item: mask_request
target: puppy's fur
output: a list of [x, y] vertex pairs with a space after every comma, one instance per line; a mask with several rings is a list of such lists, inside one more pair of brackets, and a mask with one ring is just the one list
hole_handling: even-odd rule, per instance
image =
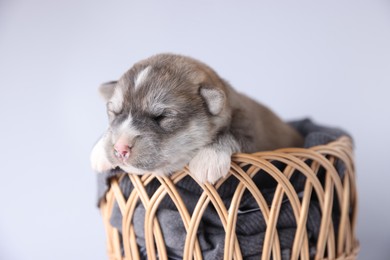
[[[102, 85], [100, 91], [106, 100], [109, 120], [109, 128], [93, 149], [91, 159], [93, 169], [99, 173], [118, 167], [127, 172], [136, 174], [153, 173], [159, 175], [166, 175], [181, 169], [188, 164], [192, 175], [200, 181], [213, 183], [228, 173], [232, 154], [238, 152], [248, 153], [285, 147], [302, 146], [302, 138], [296, 131], [282, 121], [270, 110], [249, 98], [236, 92], [227, 82], [222, 79], [207, 65], [188, 57], [170, 54], [160, 54], [138, 62], [117, 81]], [[118, 156], [113, 147], [120, 145], [128, 147], [129, 152], [123, 157]]]

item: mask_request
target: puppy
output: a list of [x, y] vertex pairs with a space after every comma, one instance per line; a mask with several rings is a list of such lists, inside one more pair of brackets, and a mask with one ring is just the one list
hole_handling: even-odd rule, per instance
[[107, 103], [109, 126], [107, 130], [92, 150], [91, 157], [92, 168], [98, 172], [105, 172], [117, 167], [129, 173], [138, 174], [153, 173], [157, 175], [168, 175], [188, 165], [191, 173], [198, 181], [214, 183], [229, 172], [232, 153], [243, 152], [248, 153], [285, 147], [301, 146], [303, 142], [302, 138], [295, 130], [285, 123], [266, 107], [237, 92], [212, 69], [199, 61], [188, 57], [170, 54], [160, 54], [138, 62], [117, 81], [102, 85], [99, 90]]

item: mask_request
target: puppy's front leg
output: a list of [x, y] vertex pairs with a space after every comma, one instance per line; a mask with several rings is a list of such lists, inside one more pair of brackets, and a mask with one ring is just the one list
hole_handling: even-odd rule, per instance
[[225, 134], [220, 136], [211, 144], [201, 149], [189, 163], [189, 167], [190, 171], [194, 178], [195, 178], [202, 183], [208, 182], [212, 184], [221, 178], [226, 176], [230, 170], [231, 160], [231, 155], [236, 152], [240, 152], [240, 147], [234, 137], [229, 134]]
[[106, 148], [109, 141], [109, 131], [107, 131], [98, 141], [95, 145], [91, 153], [90, 158], [91, 165], [92, 169], [96, 172], [101, 173], [108, 171], [116, 167], [109, 161], [107, 154]]

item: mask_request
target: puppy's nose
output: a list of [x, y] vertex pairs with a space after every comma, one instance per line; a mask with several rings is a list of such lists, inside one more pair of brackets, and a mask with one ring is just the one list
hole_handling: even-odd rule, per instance
[[124, 144], [118, 143], [114, 145], [114, 153], [116, 157], [123, 160], [128, 158], [130, 156], [131, 148], [131, 147], [126, 144]]

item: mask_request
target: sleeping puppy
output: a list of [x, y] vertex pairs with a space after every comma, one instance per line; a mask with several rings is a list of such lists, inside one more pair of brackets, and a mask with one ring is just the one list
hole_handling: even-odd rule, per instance
[[208, 66], [198, 61], [188, 57], [170, 54], [160, 54], [138, 62], [117, 81], [102, 85], [99, 90], [107, 103], [109, 126], [107, 130], [92, 150], [91, 159], [92, 168], [98, 172], [105, 172], [118, 167], [128, 173], [139, 174], [151, 173], [165, 176], [181, 169], [188, 164], [192, 176], [201, 182], [214, 183], [229, 172], [232, 154], [239, 152], [250, 153], [284, 147], [302, 146], [303, 141], [301, 136], [266, 107], [237, 92]]

